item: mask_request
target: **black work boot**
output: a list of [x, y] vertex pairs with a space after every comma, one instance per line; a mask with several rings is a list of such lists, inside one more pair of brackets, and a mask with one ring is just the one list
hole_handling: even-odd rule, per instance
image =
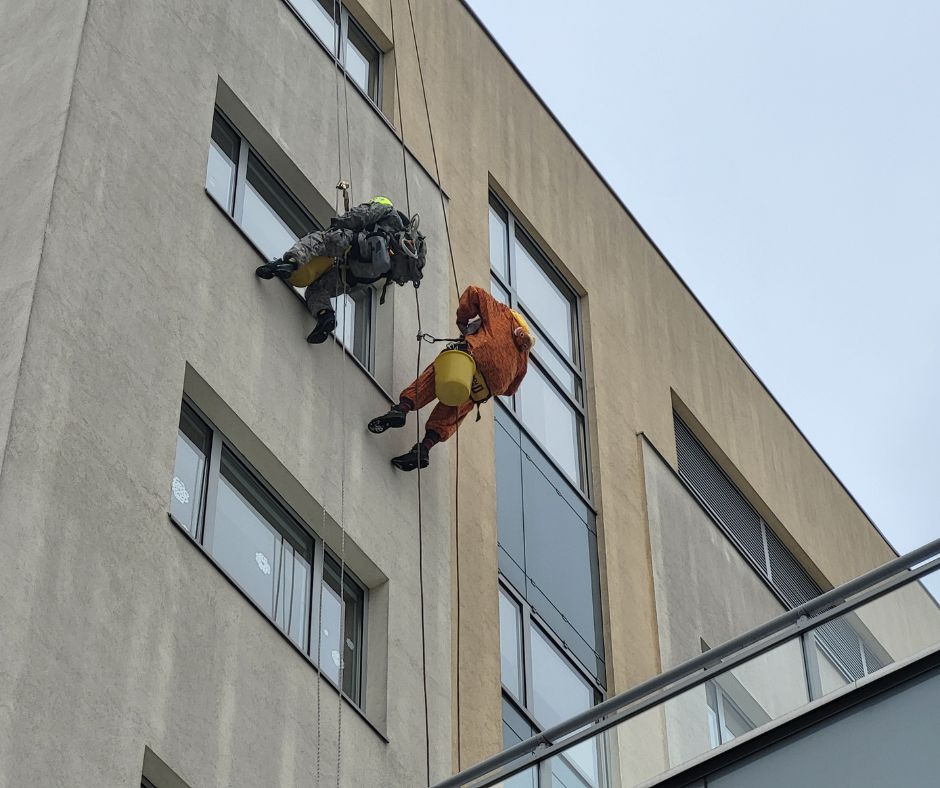
[[423, 469], [429, 466], [429, 450], [425, 448], [420, 444], [417, 444], [408, 452], [392, 459], [391, 462], [395, 467], [403, 471], [412, 471], [419, 467]]
[[318, 314], [316, 325], [312, 332], [308, 335], [306, 341], [312, 344], [319, 344], [324, 342], [335, 328], [336, 324], [336, 318], [334, 310], [323, 310]]
[[400, 405], [394, 405], [387, 413], [371, 420], [367, 425], [370, 432], [380, 434], [390, 428], [400, 428], [404, 426], [406, 422], [406, 412], [402, 409]]
[[268, 280], [277, 277], [286, 281], [296, 271], [298, 267], [296, 263], [289, 260], [275, 259], [258, 267], [255, 272], [257, 277]]

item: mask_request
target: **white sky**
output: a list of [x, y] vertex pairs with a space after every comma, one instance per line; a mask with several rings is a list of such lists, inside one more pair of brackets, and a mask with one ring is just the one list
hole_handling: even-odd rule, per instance
[[940, 429], [935, 419], [940, 385], [938, 334], [940, 298], [940, 7], [938, 0], [771, 2], [756, 0], [539, 0], [469, 0], [471, 6], [628, 206], [805, 434], [898, 550], [904, 552], [938, 536]]

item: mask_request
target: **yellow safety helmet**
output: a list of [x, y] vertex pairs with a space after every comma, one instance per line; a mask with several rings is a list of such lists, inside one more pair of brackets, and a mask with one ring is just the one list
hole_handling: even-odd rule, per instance
[[392, 201], [388, 198], [384, 196], [379, 195], [372, 198], [370, 202], [388, 206], [393, 207]]

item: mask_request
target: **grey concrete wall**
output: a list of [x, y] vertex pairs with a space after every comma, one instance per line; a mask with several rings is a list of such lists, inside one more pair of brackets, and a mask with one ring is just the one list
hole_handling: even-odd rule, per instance
[[[689, 493], [668, 464], [641, 437], [650, 532], [659, 641], [665, 670], [703, 653], [703, 642], [712, 648], [780, 614], [785, 609], [754, 570]], [[719, 684], [758, 723], [777, 718], [808, 701], [801, 649], [798, 642], [785, 644], [723, 677]], [[666, 703], [663, 711], [668, 767], [674, 767], [710, 749], [707, 722], [707, 703], [704, 687], [698, 687]]]
[[[370, 643], [373, 655], [387, 650], [386, 671], [367, 692], [366, 715], [388, 735], [388, 744], [348, 705], [342, 714], [342, 782], [346, 785], [420, 785], [425, 779], [415, 476], [395, 473], [387, 459], [413, 443], [414, 433], [371, 436], [363, 425], [389, 403], [379, 389], [329, 343], [313, 348], [302, 341], [312, 322], [288, 289], [252, 276], [260, 257], [203, 190], [210, 128], [220, 76], [328, 205], [337, 179], [333, 64], [282, 2], [124, 3], [99, 0], [90, 4], [0, 489], [0, 551], [8, 568], [0, 577], [0, 786], [134, 786], [146, 745], [193, 786], [311, 785], [317, 760], [317, 679], [315, 671], [225, 580], [166, 517], [183, 387], [216, 418], [228, 418], [236, 444], [254, 464], [271, 469], [271, 481], [298, 511], [314, 511], [317, 500], [347, 529], [351, 568], [377, 583], [372, 600], [387, 611], [387, 643]], [[449, 447], [444, 446], [422, 480], [432, 778], [449, 773], [451, 740]], [[379, 190], [404, 204], [400, 147], [382, 119], [349, 87], [354, 199]], [[413, 169], [410, 195], [431, 240], [432, 267], [420, 291], [425, 329], [442, 333], [450, 322], [442, 227], [436, 186]], [[416, 325], [412, 290], [399, 289], [387, 310], [395, 316], [387, 387], [398, 388], [414, 373]], [[338, 695], [324, 682], [319, 686], [323, 782], [336, 779]], [[325, 538], [338, 551], [338, 531], [328, 526]], [[226, 406], [212, 413], [213, 395]]]
[[4, 0], [0, 3], [0, 109], [0, 211], [0, 473], [3, 465], [9, 426], [43, 244], [78, 53], [86, 2], [64, 5], [46, 0], [29, 3]]

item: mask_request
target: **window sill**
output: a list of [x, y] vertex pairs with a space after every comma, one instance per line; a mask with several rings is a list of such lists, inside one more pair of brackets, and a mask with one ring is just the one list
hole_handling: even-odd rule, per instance
[[340, 690], [330, 677], [319, 669], [315, 661], [300, 648], [283, 632], [225, 570], [222, 566], [218, 564], [205, 548], [193, 539], [189, 532], [171, 513], [167, 512], [167, 517], [170, 522], [238, 592], [258, 613], [262, 618], [316, 673], [318, 677], [323, 679], [368, 726], [384, 743], [388, 744], [390, 740], [386, 734], [376, 724], [371, 721], [364, 710], [344, 692]]
[[[391, 405], [397, 402], [374, 376], [370, 370], [334, 335], [334, 340], [343, 350], [347, 358], [355, 364], [387, 401]], [[208, 190], [204, 188], [204, 192], [208, 198], [221, 212], [229, 222], [258, 255], [262, 263], [269, 262], [264, 254], [228, 212], [211, 194]], [[286, 282], [282, 282], [283, 285], [302, 306], [305, 314], [307, 314], [306, 304], [301, 296]]]

